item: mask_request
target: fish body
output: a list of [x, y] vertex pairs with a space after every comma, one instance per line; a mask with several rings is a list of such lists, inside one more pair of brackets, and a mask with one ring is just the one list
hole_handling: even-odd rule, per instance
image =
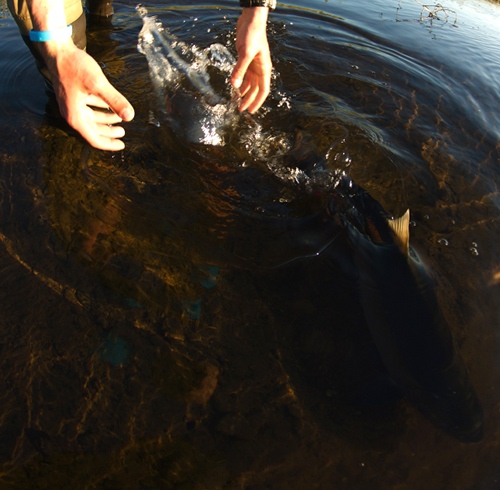
[[410, 402], [436, 426], [464, 442], [476, 442], [482, 438], [483, 416], [482, 409], [470, 379], [469, 373], [435, 294], [435, 285], [429, 272], [409, 244], [409, 211], [398, 220], [391, 220], [380, 204], [344, 175], [339, 180], [331, 205], [332, 210], [345, 226], [359, 276], [359, 290], [365, 316], [371, 335], [383, 362], [391, 377]]
[[[355, 262], [359, 271], [360, 296], [369, 328], [375, 344], [390, 375], [409, 400], [436, 425], [463, 441], [478, 441], [482, 435], [482, 410], [470, 380], [469, 374], [438, 303], [431, 278], [408, 243], [408, 215], [402, 220], [391, 221], [381, 206], [363, 190], [346, 177], [341, 177], [332, 193], [330, 214], [334, 220], [325, 224], [323, 213], [309, 219], [271, 221], [269, 227], [273, 242], [279, 245], [292, 242], [295, 250], [291, 256], [278, 259], [279, 263], [288, 263], [296, 258], [313, 256], [326, 249], [337, 238], [339, 221], [346, 230]], [[207, 72], [196, 63], [184, 58], [174, 37], [162, 29], [154, 19], [148, 17], [145, 10], [140, 10], [144, 25], [139, 37], [139, 50], [147, 56], [152, 79], [157, 92], [163, 99], [167, 118], [177, 131], [192, 142], [221, 146], [225, 143], [219, 133], [233, 117], [234, 107], [225, 108], [225, 101], [213, 89]], [[284, 165], [314, 175], [324, 164], [304, 132], [297, 132], [294, 146], [284, 160]], [[220, 115], [217, 107], [224, 109]]]

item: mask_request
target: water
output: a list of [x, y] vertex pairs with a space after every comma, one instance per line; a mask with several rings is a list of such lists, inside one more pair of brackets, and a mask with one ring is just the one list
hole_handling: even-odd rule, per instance
[[[498, 247], [499, 79], [498, 6], [481, 2], [446, 2], [433, 18], [414, 0], [390, 2], [314, 1], [282, 5], [272, 15], [269, 35], [275, 69], [271, 97], [253, 118], [222, 109], [222, 119], [185, 118], [187, 126], [176, 127], [156, 99], [146, 57], [136, 49], [142, 22], [133, 5], [116, 2], [113, 24], [89, 27], [89, 51], [99, 60], [110, 79], [133, 102], [137, 117], [127, 126], [126, 151], [116, 154], [93, 151], [61, 122], [3, 4], [0, 86], [1, 272], [1, 390], [0, 447], [2, 488], [313, 488], [490, 489], [498, 486], [499, 433], [498, 288], [500, 271]], [[411, 208], [411, 243], [435, 272], [439, 299], [451, 323], [485, 412], [485, 436], [480, 444], [463, 444], [438, 431], [406, 402], [391, 394], [359, 308], [349, 264], [338, 260], [346, 252], [336, 235], [318, 229], [314, 218], [324, 204], [321, 192], [313, 192], [304, 176], [282, 166], [297, 136], [298, 127], [308, 150], [329, 168], [347, 172], [396, 217]], [[193, 2], [165, 6], [155, 1], [145, 5], [179, 42], [202, 51], [217, 43], [231, 52], [238, 10], [233, 1], [204, 6]], [[216, 92], [231, 104], [223, 70], [209, 71]], [[187, 130], [213, 123], [208, 133]], [[181, 108], [191, 105], [190, 99], [178, 99]]]
[[[225, 128], [236, 118], [237, 101], [229, 83], [229, 78], [236, 60], [226, 47], [221, 44], [213, 44], [201, 51], [195, 44], [189, 45], [180, 41], [162, 26], [161, 22], [148, 14], [146, 8], [141, 6], [137, 11], [143, 19], [144, 24], [139, 35], [138, 49], [147, 58], [152, 83], [155, 88], [156, 96], [155, 104], [150, 122], [159, 125], [155, 113], [161, 114], [170, 128], [175, 129], [178, 136], [194, 143], [222, 146], [225, 142], [223, 133]], [[216, 70], [224, 82], [224, 87], [228, 93], [226, 97], [214, 91], [209, 70]]]

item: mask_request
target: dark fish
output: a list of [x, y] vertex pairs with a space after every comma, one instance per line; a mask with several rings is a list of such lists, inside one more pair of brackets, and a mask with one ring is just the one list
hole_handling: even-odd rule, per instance
[[[268, 221], [270, 243], [278, 244], [277, 250], [282, 250], [281, 244], [293, 242], [293, 253], [286, 257], [281, 256], [278, 263], [287, 263], [298, 258], [316, 255], [327, 248], [337, 238], [339, 221], [347, 230], [354, 260], [358, 266], [361, 298], [372, 337], [391, 376], [412, 403], [436, 425], [463, 441], [479, 441], [482, 436], [482, 410], [469, 378], [469, 374], [436, 299], [433, 284], [423, 265], [409, 245], [409, 213], [398, 220], [390, 220], [381, 206], [347, 177], [342, 177], [332, 192], [331, 207], [334, 219], [328, 223], [323, 213], [308, 219]], [[176, 130], [193, 142], [215, 145], [223, 143], [218, 131], [231, 121], [233, 109], [217, 117], [214, 108], [223, 102], [211, 87], [208, 74], [199, 72], [175, 50], [176, 41], [169, 34], [161, 33], [154, 19], [147, 18], [146, 12], [142, 10], [144, 25], [140, 37], [140, 50], [147, 56], [152, 78], [159, 92], [165, 93], [163, 83], [171, 78], [172, 69], [184, 75], [189, 82], [183, 94], [178, 84], [172, 97], [165, 99], [165, 112], [171, 122], [177, 124]], [[324, 163], [305, 132], [297, 131], [294, 146], [284, 160], [284, 165], [311, 174]], [[203, 104], [197, 97], [202, 94]]]
[[341, 220], [347, 230], [353, 256], [359, 272], [359, 288], [364, 314], [374, 342], [391, 377], [410, 402], [436, 426], [464, 442], [476, 442], [481, 440], [483, 432], [483, 413], [467, 369], [436, 297], [434, 284], [429, 272], [409, 244], [409, 210], [400, 219], [391, 219], [381, 205], [347, 176], [341, 176], [330, 204], [331, 210], [337, 219]]

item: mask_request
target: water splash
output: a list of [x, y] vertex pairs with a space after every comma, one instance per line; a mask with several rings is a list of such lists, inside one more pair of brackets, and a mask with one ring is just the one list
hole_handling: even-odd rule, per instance
[[[215, 42], [204, 49], [196, 45], [183, 42], [176, 37], [141, 5], [136, 8], [144, 23], [138, 38], [138, 50], [147, 57], [151, 78], [157, 97], [158, 105], [150, 116], [150, 123], [159, 126], [162, 119], [180, 136], [192, 143], [215, 146], [223, 146], [231, 140], [236, 147], [235, 152], [241, 157], [241, 166], [261, 166], [282, 181], [303, 188], [331, 187], [335, 179], [330, 175], [331, 169], [328, 161], [345, 166], [348, 156], [333, 151], [341, 140], [345, 140], [348, 131], [344, 128], [341, 138], [335, 140], [326, 151], [318, 151], [314, 144], [299, 134], [273, 127], [264, 129], [260, 119], [247, 114], [241, 116], [237, 110], [237, 95], [228, 82], [236, 60], [224, 45]], [[278, 98], [277, 105], [285, 120], [292, 110], [290, 101], [277, 89], [271, 98]], [[296, 150], [300, 146], [295, 164], [286, 163], [290, 152]], [[304, 161], [310, 161], [311, 165], [304, 166]], [[239, 150], [244, 148], [246, 156]], [[266, 117], [264, 109], [261, 118]], [[297, 141], [297, 135], [302, 137]]]
[[[147, 57], [151, 79], [156, 91], [159, 111], [170, 128], [184, 139], [191, 143], [213, 146], [227, 146], [225, 152], [230, 155], [234, 152], [236, 165], [258, 167], [278, 178], [286, 187], [275, 190], [280, 194], [277, 198], [293, 199], [305, 193], [325, 195], [334, 190], [340, 177], [351, 164], [351, 157], [343, 147], [349, 132], [343, 125], [335, 124], [334, 138], [327, 147], [317, 148], [314, 135], [297, 127], [291, 133], [289, 124], [282, 127], [269, 127], [265, 122], [266, 110], [261, 111], [260, 116], [240, 115], [237, 109], [237, 96], [229, 81], [236, 60], [224, 45], [215, 42], [204, 49], [194, 44], [187, 44], [176, 37], [143, 7], [136, 7], [144, 23], [138, 38], [138, 50]], [[291, 108], [291, 103], [280, 103], [287, 99], [276, 89], [271, 95], [284, 120], [293, 119], [295, 110]], [[157, 126], [161, 124], [161, 117], [150, 117], [150, 122]]]
[[[138, 50], [147, 57], [151, 78], [157, 96], [158, 110], [173, 130], [190, 142], [208, 145], [221, 146], [225, 144], [224, 131], [238, 115], [236, 97], [229, 83], [229, 78], [236, 60], [224, 45], [216, 43], [202, 49], [195, 45], [190, 45], [179, 40], [154, 17], [148, 16], [147, 10], [139, 5], [137, 9], [143, 20], [143, 26], [138, 37]], [[222, 94], [214, 88], [214, 79], [222, 79]]]

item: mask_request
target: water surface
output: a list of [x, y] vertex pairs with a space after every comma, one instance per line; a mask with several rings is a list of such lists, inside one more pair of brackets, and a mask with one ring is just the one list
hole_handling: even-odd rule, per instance
[[[494, 4], [479, 2], [448, 2], [431, 17], [417, 1], [314, 1], [281, 4], [271, 16], [269, 35], [275, 69], [271, 97], [256, 117], [240, 116], [222, 144], [197, 144], [170, 125], [159, 107], [144, 55], [136, 49], [142, 22], [133, 5], [117, 1], [111, 25], [89, 25], [89, 51], [98, 59], [109, 79], [133, 102], [137, 117], [127, 126], [126, 149], [117, 155], [92, 150], [62, 122], [2, 2], [0, 76], [2, 141], [0, 146], [1, 388], [0, 448], [2, 488], [151, 488], [486, 489], [498, 487], [500, 476], [498, 285], [500, 281], [499, 214], [500, 49], [497, 42], [500, 13]], [[396, 216], [411, 208], [411, 242], [434, 270], [442, 309], [449, 318], [485, 412], [485, 437], [479, 444], [462, 444], [432, 426], [404, 400], [387, 392], [383, 370], [360, 310], [356, 289], [342, 243], [326, 232], [308, 235], [307, 219], [322, 209], [322, 197], [279, 169], [279, 156], [289, 150], [298, 127], [332, 170], [345, 170]], [[233, 2], [164, 4], [154, 1], [145, 6], [182, 42], [204, 48], [218, 42], [231, 50], [239, 8]], [[307, 225], [283, 234], [290, 219]]]

